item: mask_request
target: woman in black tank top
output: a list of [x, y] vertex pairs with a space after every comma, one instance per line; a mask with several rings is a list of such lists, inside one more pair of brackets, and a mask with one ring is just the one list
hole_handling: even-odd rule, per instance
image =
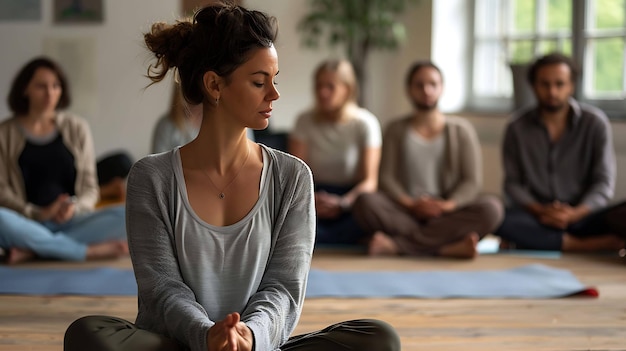
[[94, 212], [94, 207], [99, 195], [93, 144], [88, 124], [81, 118], [62, 111], [71, 104], [67, 81], [59, 66], [48, 58], [40, 57], [29, 62], [18, 72], [11, 87], [8, 100], [13, 116], [0, 123], [0, 162], [7, 171], [0, 173], [0, 248], [4, 250], [7, 263], [14, 264], [38, 257], [51, 259], [80, 261], [84, 260], [117, 257], [125, 254], [128, 250], [125, 231], [124, 208], [120, 206]]

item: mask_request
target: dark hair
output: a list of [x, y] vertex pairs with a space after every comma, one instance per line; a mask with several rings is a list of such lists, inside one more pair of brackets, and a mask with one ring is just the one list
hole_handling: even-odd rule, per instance
[[407, 87], [411, 85], [414, 76], [417, 72], [423, 68], [432, 68], [436, 70], [439, 74], [441, 78], [441, 79], [443, 83], [443, 76], [441, 71], [439, 67], [435, 65], [432, 61], [428, 60], [421, 60], [423, 61], [418, 61], [412, 64], [408, 71], [405, 79], [405, 83]]
[[29, 98], [24, 94], [28, 85], [33, 78], [36, 71], [40, 68], [45, 68], [54, 72], [59, 80], [61, 87], [61, 95], [56, 107], [58, 109], [62, 109], [68, 107], [71, 101], [67, 79], [60, 66], [52, 60], [46, 57], [37, 57], [29, 62], [18, 72], [13, 81], [10, 90], [7, 100], [10, 109], [14, 115], [18, 115], [27, 114], [29, 109]]
[[193, 104], [203, 103], [205, 97], [202, 82], [204, 72], [213, 71], [227, 81], [233, 71], [248, 60], [251, 51], [257, 48], [270, 48], [277, 36], [276, 19], [262, 12], [251, 10], [226, 2], [220, 2], [201, 9], [195, 13], [193, 19], [182, 19], [172, 25], [161, 22], [153, 24], [150, 32], [144, 35], [145, 42], [149, 50], [155, 54], [157, 61], [149, 66], [147, 75], [154, 83], [163, 80], [170, 68], [177, 68], [183, 95], [187, 101]]
[[527, 75], [528, 82], [532, 85], [534, 85], [536, 78], [537, 73], [540, 68], [545, 66], [557, 64], [565, 64], [569, 67], [570, 73], [570, 78], [572, 82], [576, 82], [579, 73], [579, 69], [571, 58], [563, 54], [559, 53], [552, 53], [539, 58], [529, 67]]
[[98, 183], [100, 186], [109, 182], [116, 178], [125, 179], [128, 175], [133, 164], [133, 159], [126, 151], [118, 151], [109, 154], [100, 159], [96, 164]]

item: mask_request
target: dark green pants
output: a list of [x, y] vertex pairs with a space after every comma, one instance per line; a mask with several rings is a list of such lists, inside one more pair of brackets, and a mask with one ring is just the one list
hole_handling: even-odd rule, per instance
[[[188, 349], [174, 341], [161, 335], [137, 328], [134, 324], [119, 318], [104, 316], [88, 316], [79, 319], [70, 325], [65, 335], [64, 344], [64, 351], [182, 351]], [[383, 321], [368, 319], [363, 319], [338, 323], [319, 331], [292, 337], [279, 348], [283, 351], [360, 351], [364, 350], [373, 351], [397, 351], [401, 350], [399, 338], [393, 327]], [[260, 351], [272, 351], [270, 350], [256, 350]]]

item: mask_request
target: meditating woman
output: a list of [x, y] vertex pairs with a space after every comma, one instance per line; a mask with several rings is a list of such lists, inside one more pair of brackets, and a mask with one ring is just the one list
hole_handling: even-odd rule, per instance
[[304, 163], [289, 155], [254, 143], [246, 137], [246, 128], [261, 129], [267, 127], [274, 103], [280, 96], [275, 85], [278, 72], [275, 19], [263, 13], [238, 6], [218, 3], [199, 10], [192, 21], [182, 20], [173, 25], [157, 22], [145, 36], [146, 44], [158, 59], [148, 72], [154, 82], [161, 81], [170, 68], [178, 72], [184, 98], [192, 104], [203, 103], [203, 118], [198, 137], [188, 144], [169, 152], [148, 156], [134, 165], [128, 180], [127, 223], [131, 256], [138, 286], [138, 314], [135, 324], [113, 317], [93, 316], [81, 318], [70, 326], [65, 335], [65, 350], [192, 350], [196, 351], [349, 350], [400, 350], [399, 337], [388, 324], [375, 320], [357, 320], [340, 323], [307, 335], [291, 336], [301, 312], [313, 248], [314, 234], [314, 211], [311, 173]]
[[375, 191], [378, 183], [378, 170], [382, 143], [380, 125], [377, 118], [373, 114], [357, 105], [358, 88], [356, 78], [351, 64], [345, 60], [329, 60], [320, 64], [314, 74], [316, 104], [314, 108], [300, 115], [289, 139], [289, 152], [306, 162], [312, 170], [315, 184], [315, 204], [318, 221], [316, 243], [352, 244], [365, 242], [365, 234], [353, 219], [351, 211], [353, 202], [360, 194]]

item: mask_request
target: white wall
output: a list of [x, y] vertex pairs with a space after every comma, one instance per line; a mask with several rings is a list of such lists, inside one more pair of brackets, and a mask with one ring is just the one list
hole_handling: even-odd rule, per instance
[[368, 107], [379, 119], [384, 127], [391, 120], [407, 114], [411, 110], [411, 106], [405, 94], [405, 76], [410, 65], [415, 61], [429, 59], [432, 54], [432, 13], [433, 9], [431, 0], [420, 0], [402, 16], [407, 32], [407, 39], [403, 46], [393, 52], [383, 51], [374, 53], [369, 64], [370, 78], [370, 90], [366, 92]]

